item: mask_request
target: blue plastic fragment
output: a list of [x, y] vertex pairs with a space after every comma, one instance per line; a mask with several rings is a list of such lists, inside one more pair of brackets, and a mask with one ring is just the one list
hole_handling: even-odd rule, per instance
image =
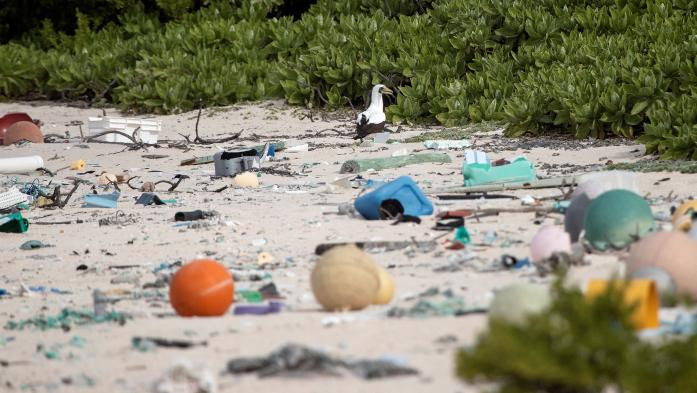
[[121, 193], [115, 192], [111, 194], [89, 194], [85, 195], [84, 199], [84, 203], [83, 207], [98, 208], [117, 208], [117, 202]]
[[429, 200], [414, 181], [409, 176], [402, 176], [389, 183], [380, 186], [373, 191], [356, 199], [354, 205], [357, 211], [365, 218], [371, 220], [375, 220], [383, 218], [388, 218], [381, 214], [381, 209], [386, 201], [396, 202], [400, 208], [402, 215], [417, 216], [431, 215], [433, 212], [433, 206]]

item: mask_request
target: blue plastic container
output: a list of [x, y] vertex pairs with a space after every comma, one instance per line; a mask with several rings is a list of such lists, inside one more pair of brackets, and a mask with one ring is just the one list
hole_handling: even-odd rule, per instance
[[428, 199], [414, 181], [409, 176], [403, 176], [392, 181], [377, 188], [373, 191], [356, 199], [354, 205], [357, 211], [365, 218], [371, 220], [375, 220], [383, 218], [380, 213], [380, 209], [386, 202], [391, 206], [401, 206], [400, 210], [403, 215], [419, 216], [430, 215], [433, 213], [433, 207]]

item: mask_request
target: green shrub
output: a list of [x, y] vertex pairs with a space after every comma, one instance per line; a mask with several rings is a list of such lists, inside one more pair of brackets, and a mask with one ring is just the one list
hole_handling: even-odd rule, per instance
[[[333, 108], [365, 105], [371, 85], [384, 82], [399, 92], [395, 103], [387, 108], [388, 119], [394, 123], [438, 122], [448, 127], [475, 122], [505, 122], [507, 135], [540, 134], [550, 130], [569, 133], [578, 138], [615, 136], [637, 138], [647, 145], [647, 151], [665, 158], [697, 158], [691, 107], [697, 83], [696, 0], [355, 0], [341, 1], [319, 0], [298, 18], [276, 15], [284, 0], [90, 0], [43, 21], [14, 42], [0, 46], [0, 98], [46, 97], [116, 104], [127, 111], [168, 113], [189, 110], [199, 105], [225, 105], [244, 100], [284, 97], [290, 104]], [[52, 0], [33, 0], [46, 6]], [[19, 6], [3, 13], [18, 12]]]
[[631, 306], [625, 305], [618, 288], [611, 288], [604, 294], [590, 301], [586, 300], [580, 290], [563, 288], [561, 278], [555, 285], [552, 304], [547, 310], [532, 316], [523, 325], [514, 325], [498, 320], [490, 320], [488, 330], [481, 334], [473, 346], [459, 351], [456, 357], [456, 374], [469, 382], [494, 382], [497, 392], [534, 393], [586, 393], [608, 391], [643, 393], [692, 391], [697, 384], [697, 374], [693, 366], [697, 358], [697, 335], [668, 339], [658, 344], [640, 340], [630, 324]]

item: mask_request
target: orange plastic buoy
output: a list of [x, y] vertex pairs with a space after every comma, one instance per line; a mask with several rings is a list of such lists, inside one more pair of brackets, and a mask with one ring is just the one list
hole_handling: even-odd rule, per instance
[[232, 276], [226, 268], [216, 261], [208, 259], [202, 259], [189, 262], [178, 270], [173, 276], [170, 282], [170, 304], [180, 316], [217, 316], [224, 315], [234, 300], [234, 284]]
[[27, 140], [33, 143], [43, 143], [43, 135], [39, 127], [31, 121], [19, 121], [8, 127], [4, 136], [3, 145], [10, 145], [22, 140]]

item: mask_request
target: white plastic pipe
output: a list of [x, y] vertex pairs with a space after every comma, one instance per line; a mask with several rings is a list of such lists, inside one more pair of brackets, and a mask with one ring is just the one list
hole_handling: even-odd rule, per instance
[[0, 159], [0, 174], [23, 174], [32, 172], [39, 168], [44, 167], [44, 162], [41, 156], [28, 156], [24, 157], [20, 157]]

